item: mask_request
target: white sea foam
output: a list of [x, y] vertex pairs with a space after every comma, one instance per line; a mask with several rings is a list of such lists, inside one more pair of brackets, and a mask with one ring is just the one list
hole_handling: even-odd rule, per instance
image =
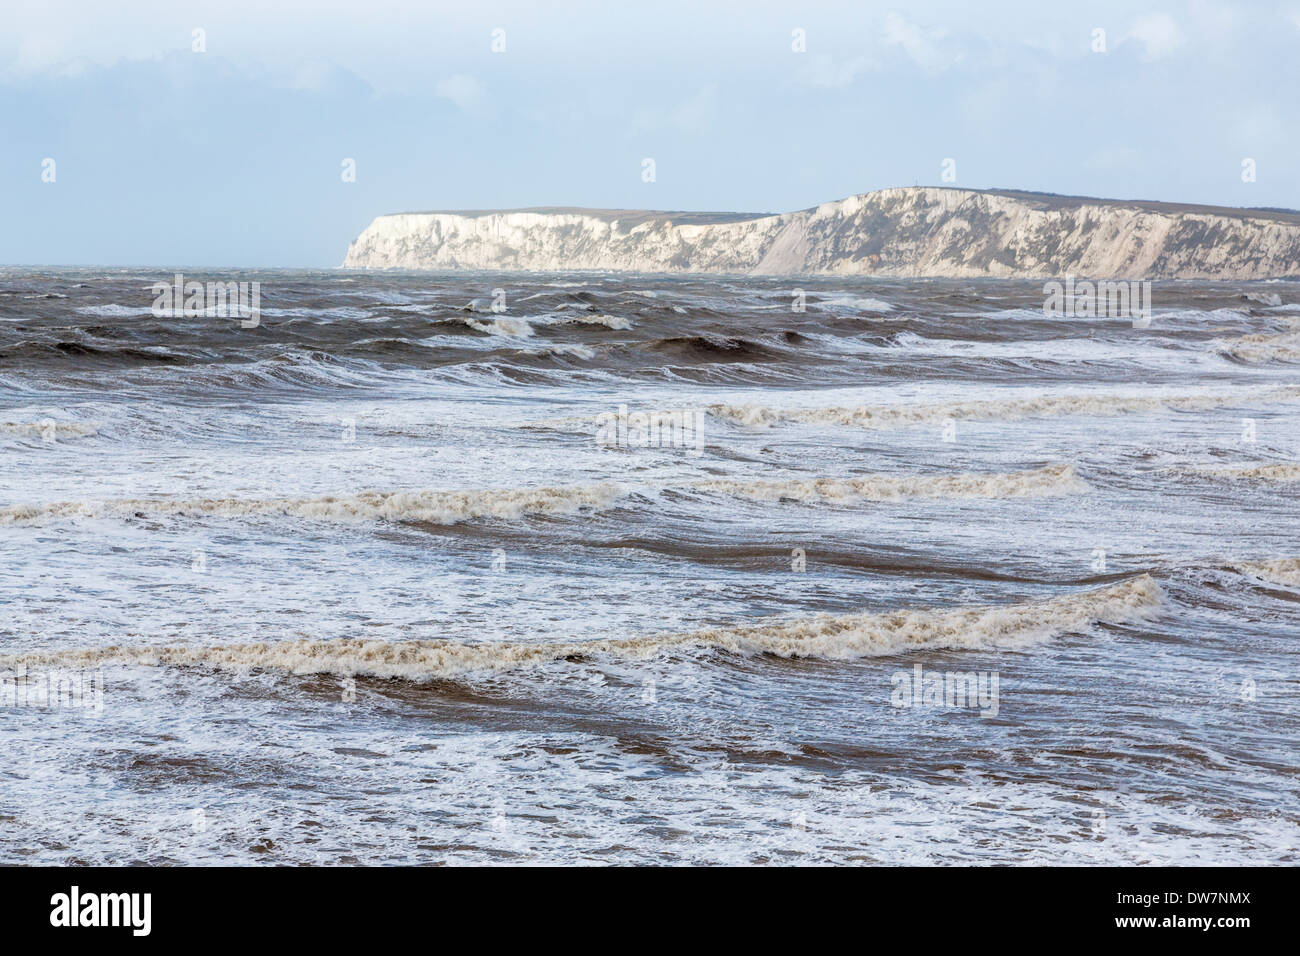
[[1121, 395], [1105, 393], [1048, 396], [1020, 399], [986, 400], [946, 403], [807, 408], [775, 408], [751, 404], [716, 404], [708, 407], [709, 414], [746, 426], [769, 426], [783, 422], [847, 425], [869, 428], [882, 428], [942, 422], [946, 420], [1006, 420], [1071, 415], [1109, 415], [1162, 410], [1200, 410], [1258, 402], [1300, 402], [1300, 386], [1284, 386], [1190, 395]]
[[593, 359], [596, 354], [595, 350], [585, 344], [579, 343], [566, 344], [556, 343], [535, 350], [536, 354], [547, 355], [547, 354], [568, 355], [583, 359]]
[[1217, 345], [1218, 350], [1243, 362], [1258, 363], [1273, 361], [1300, 361], [1300, 330], [1286, 333], [1276, 334], [1254, 334], [1241, 336], [1225, 340]]
[[1059, 464], [1038, 469], [1005, 473], [958, 473], [945, 475], [875, 474], [845, 480], [827, 479], [742, 481], [721, 479], [695, 483], [692, 487], [760, 500], [793, 500], [803, 502], [851, 502], [857, 500], [883, 501], [917, 497], [930, 498], [1002, 498], [1046, 496], [1086, 492], [1089, 488], [1078, 476], [1072, 464]]
[[1230, 479], [1284, 482], [1293, 482], [1300, 481], [1300, 463], [1283, 462], [1277, 463], [1252, 465], [1229, 468], [1201, 468], [1193, 469], [1196, 473], [1212, 477]]
[[1102, 588], [1033, 602], [836, 615], [820, 614], [799, 619], [715, 627], [685, 633], [576, 642], [535, 643], [513, 642], [469, 644], [421, 640], [395, 642], [363, 639], [301, 640], [210, 646], [125, 646], [30, 653], [0, 657], [0, 667], [90, 667], [113, 663], [158, 665], [203, 665], [238, 671], [265, 669], [296, 673], [429, 680], [476, 672], [507, 670], [569, 659], [605, 658], [642, 660], [676, 650], [702, 649], [746, 655], [844, 660], [891, 655], [919, 650], [1021, 648], [1100, 623], [1120, 624], [1152, 617], [1162, 603], [1162, 591], [1148, 574]]
[[[607, 482], [592, 485], [504, 489], [462, 490], [366, 491], [354, 494], [311, 497], [247, 498], [139, 498], [69, 501], [12, 505], [0, 509], [0, 524], [36, 524], [65, 519], [143, 516], [196, 516], [241, 517], [261, 515], [284, 515], [319, 520], [368, 520], [421, 521], [446, 524], [486, 517], [514, 518], [533, 513], [561, 513], [610, 507], [625, 491], [618, 484]], [[794, 499], [806, 502], [922, 498], [1004, 498], [1076, 493], [1088, 490], [1071, 465], [1061, 464], [1028, 471], [1001, 473], [961, 473], [946, 475], [869, 475], [847, 480], [821, 479], [766, 481], [715, 479], [692, 483], [685, 487], [764, 500]]]
[[628, 330], [632, 328], [632, 323], [627, 318], [605, 314], [580, 314], [566, 315], [547, 324], [555, 325], [576, 324], [602, 325], [612, 330]]
[[459, 317], [459, 321], [472, 329], [491, 335], [524, 338], [534, 336], [538, 326], [589, 325], [603, 326], [612, 330], [627, 330], [632, 328], [632, 323], [627, 318], [599, 313], [566, 313], [561, 315], [528, 317], [500, 315], [490, 319], [482, 319], [470, 316]]
[[137, 306], [109, 303], [78, 307], [76, 311], [82, 314], [110, 317], [120, 317], [146, 315], [151, 313], [151, 306], [142, 304]]
[[0, 524], [32, 523], [71, 518], [180, 515], [248, 516], [253, 515], [284, 515], [323, 520], [383, 519], [397, 521], [420, 521], [447, 524], [483, 517], [517, 518], [525, 514], [573, 512], [581, 508], [601, 508], [609, 506], [622, 492], [615, 484], [605, 483], [587, 486], [451, 491], [366, 491], [359, 494], [302, 498], [202, 498], [194, 499], [154, 498], [77, 501], [12, 506], [0, 509]]
[[842, 295], [823, 300], [817, 304], [822, 307], [835, 307], [863, 311], [882, 313], [890, 312], [894, 309], [893, 305], [883, 300], [867, 297], [848, 295]]
[[1265, 580], [1293, 587], [1300, 587], [1300, 558], [1283, 558], [1268, 561], [1250, 562], [1241, 562], [1233, 565], [1239, 570]]
[[0, 422], [0, 434], [62, 438], [88, 437], [97, 434], [96, 426], [83, 423], [58, 421], [38, 421], [36, 422]]
[[487, 334], [514, 337], [529, 337], [533, 335], [534, 331], [531, 325], [526, 319], [509, 317], [497, 317], [486, 321], [474, 318], [466, 317], [462, 321], [471, 328]]

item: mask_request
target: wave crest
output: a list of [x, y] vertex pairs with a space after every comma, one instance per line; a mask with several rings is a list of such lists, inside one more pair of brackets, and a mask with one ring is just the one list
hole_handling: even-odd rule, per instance
[[198, 647], [125, 646], [0, 656], [0, 665], [8, 668], [50, 666], [86, 668], [105, 664], [202, 665], [237, 671], [264, 669], [294, 673], [427, 680], [477, 672], [503, 671], [562, 660], [601, 657], [643, 660], [674, 649], [702, 649], [748, 655], [845, 660], [892, 655], [916, 650], [1009, 648], [1027, 646], [1100, 623], [1118, 624], [1150, 617], [1162, 605], [1162, 591], [1152, 578], [1145, 574], [1103, 588], [1027, 603], [837, 615], [820, 614], [801, 619], [705, 629], [687, 633], [566, 643], [499, 643], [465, 644], [429, 641], [392, 642], [360, 639], [304, 640]]
[[26, 437], [35, 436], [62, 438], [84, 437], [96, 435], [98, 431], [95, 426], [82, 423], [71, 422], [39, 421], [37, 422], [0, 422], [0, 434], [17, 435]]
[[59, 518], [128, 516], [203, 515], [227, 516], [284, 515], [323, 520], [379, 519], [450, 524], [481, 517], [516, 518], [528, 513], [557, 513], [609, 506], [623, 491], [611, 482], [585, 486], [457, 491], [366, 491], [353, 495], [289, 498], [122, 499], [13, 506], [0, 509], [0, 524], [33, 523]]
[[1233, 565], [1236, 569], [1253, 575], [1261, 579], [1293, 587], [1300, 587], [1300, 558], [1285, 558], [1268, 561], [1256, 562], [1243, 562]]
[[914, 497], [937, 498], [994, 498], [1035, 497], [1087, 492], [1089, 488], [1078, 476], [1073, 465], [1057, 464], [1037, 469], [1005, 473], [961, 473], [931, 476], [877, 474], [847, 480], [819, 479], [779, 481], [713, 480], [695, 483], [694, 488], [765, 501], [786, 499], [804, 502], [847, 502], [857, 500], [883, 501]]
[[465, 317], [462, 321], [466, 326], [486, 334], [521, 338], [530, 337], [535, 333], [532, 325], [524, 318], [499, 317], [486, 321], [475, 318]]
[[846, 425], [868, 428], [882, 428], [942, 422], [946, 420], [1017, 420], [1027, 418], [1086, 414], [1109, 415], [1162, 410], [1200, 410], [1228, 406], [1247, 400], [1300, 401], [1300, 385], [1203, 395], [1129, 396], [1112, 394], [1045, 396], [1026, 399], [984, 400], [950, 403], [808, 408], [773, 408], [749, 404], [734, 405], [717, 404], [707, 407], [713, 416], [742, 425], [764, 427], [783, 422]]
[[547, 324], [554, 325], [567, 325], [571, 324], [594, 325], [600, 325], [613, 330], [628, 330], [632, 329], [632, 323], [627, 318], [606, 314], [585, 314], [580, 313], [564, 316]]
[[1203, 468], [1195, 469], [1196, 473], [1215, 478], [1266, 481], [1289, 482], [1300, 481], [1300, 463], [1283, 462], [1279, 463], [1245, 466], [1230, 468]]

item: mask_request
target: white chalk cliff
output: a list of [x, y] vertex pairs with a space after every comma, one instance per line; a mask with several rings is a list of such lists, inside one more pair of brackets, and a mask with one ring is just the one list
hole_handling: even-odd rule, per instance
[[912, 187], [874, 191], [789, 214], [759, 214], [627, 211], [566, 208], [393, 214], [376, 218], [350, 246], [343, 267], [367, 269], [537, 271], [592, 270], [767, 274], [812, 274], [956, 277], [1045, 277], [1071, 274], [1088, 277], [1254, 279], [1300, 275], [1300, 213], [1286, 210], [1233, 208], [1080, 198], [1021, 192]]

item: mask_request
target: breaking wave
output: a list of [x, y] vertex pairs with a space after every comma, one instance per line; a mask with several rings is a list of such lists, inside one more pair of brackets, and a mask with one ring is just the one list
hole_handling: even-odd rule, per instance
[[949, 475], [929, 476], [877, 474], [847, 480], [821, 479], [774, 481], [713, 480], [696, 483], [691, 487], [760, 500], [792, 500], [804, 502], [845, 502], [857, 500], [885, 501], [913, 497], [948, 498], [996, 498], [1033, 497], [1087, 492], [1089, 488], [1078, 476], [1072, 464], [1057, 464], [1038, 469], [1006, 473], [958, 473]]
[[517, 318], [499, 317], [486, 321], [474, 318], [467, 317], [462, 320], [469, 327], [486, 334], [516, 337], [529, 337], [533, 335], [534, 330], [526, 319]]
[[[489, 319], [482, 319], [471, 316], [459, 317], [457, 321], [474, 330], [491, 335], [525, 338], [533, 336], [536, 330], [532, 320], [524, 317], [499, 316]], [[568, 313], [554, 317], [535, 320], [544, 327], [558, 327], [568, 325], [591, 325], [602, 326], [612, 330], [628, 330], [632, 328], [632, 324], [628, 319], [606, 314]]]
[[1236, 569], [1268, 581], [1294, 587], [1300, 587], [1300, 558], [1285, 558], [1270, 561], [1258, 562], [1243, 562], [1233, 565]]
[[870, 428], [880, 428], [942, 422], [947, 419], [986, 420], [1007, 420], [1080, 414], [1109, 415], [1158, 410], [1199, 410], [1233, 405], [1245, 401], [1300, 401], [1300, 385], [1258, 389], [1244, 389], [1228, 393], [1173, 396], [1126, 396], [1113, 394], [1046, 396], [1027, 399], [985, 400], [951, 403], [809, 408], [774, 408], [750, 404], [736, 405], [716, 404], [708, 407], [709, 413], [716, 417], [746, 426], [768, 426], [782, 422], [848, 425]]
[[87, 437], [97, 434], [97, 428], [91, 425], [73, 422], [37, 421], [39, 422], [0, 422], [0, 434], [26, 436], [34, 436], [60, 438]]
[[686, 633], [565, 643], [495, 643], [469, 644], [420, 640], [397, 642], [358, 639], [302, 640], [199, 647], [112, 646], [104, 648], [31, 653], [0, 658], [0, 667], [88, 667], [106, 664], [201, 665], [236, 671], [263, 669], [294, 673], [426, 680], [596, 657], [643, 660], [671, 650], [701, 649], [747, 655], [844, 660], [892, 655], [917, 650], [1019, 648], [1101, 623], [1120, 624], [1152, 616], [1163, 601], [1160, 587], [1146, 574], [1103, 588], [1027, 603], [839, 615], [820, 614], [800, 619], [711, 628]]
[[845, 294], [822, 300], [815, 304], [825, 307], [833, 307], [872, 312], [885, 313], [894, 311], [894, 306], [888, 302], [879, 299]]
[[1287, 482], [1300, 481], [1300, 463], [1283, 463], [1247, 466], [1233, 468], [1195, 469], [1199, 474], [1219, 478]]
[[[212, 515], [222, 517], [281, 515], [321, 520], [379, 520], [428, 522], [448, 525], [480, 517], [517, 518], [526, 514], [560, 513], [607, 508], [625, 493], [623, 488], [613, 482], [581, 486], [470, 490], [364, 491], [357, 494], [310, 497], [240, 498], [144, 498], [93, 500], [13, 505], [0, 509], [0, 524], [36, 524], [59, 519]], [[1088, 490], [1071, 465], [1054, 465], [1039, 469], [1006, 473], [983, 473], [930, 476], [902, 475], [874, 475], [845, 480], [820, 479], [777, 481], [712, 480], [690, 483], [687, 488], [766, 500], [792, 499], [802, 501], [894, 500], [909, 497], [951, 498], [1009, 498], [1074, 493]]]
[[613, 330], [629, 330], [633, 327], [631, 321], [622, 317], [605, 314], [583, 314], [579, 313], [565, 316], [547, 323], [553, 325], [583, 324], [588, 325], [601, 325]]
[[284, 515], [323, 520], [379, 519], [447, 524], [483, 517], [516, 518], [525, 514], [573, 512], [585, 507], [606, 508], [623, 492], [611, 482], [587, 486], [459, 491], [362, 492], [354, 495], [290, 498], [124, 499], [10, 506], [0, 509], [0, 524], [32, 523], [61, 518], [184, 515], [245, 516], [256, 515]]
[[1224, 354], [1243, 362], [1252, 363], [1261, 363], [1273, 361], [1287, 362], [1300, 360], [1300, 332], [1293, 331], [1289, 333], [1277, 334], [1252, 334], [1229, 339], [1219, 344], [1218, 348]]

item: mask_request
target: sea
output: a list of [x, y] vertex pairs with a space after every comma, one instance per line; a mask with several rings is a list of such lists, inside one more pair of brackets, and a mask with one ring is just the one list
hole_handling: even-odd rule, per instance
[[253, 318], [210, 304], [158, 303], [179, 269], [4, 269], [0, 286], [0, 862], [44, 864], [656, 864], [1295, 864], [1300, 856], [1300, 516], [1300, 282], [1153, 282], [1148, 316], [1047, 308], [1043, 280], [306, 271], [183, 271], [184, 282], [259, 284]]

